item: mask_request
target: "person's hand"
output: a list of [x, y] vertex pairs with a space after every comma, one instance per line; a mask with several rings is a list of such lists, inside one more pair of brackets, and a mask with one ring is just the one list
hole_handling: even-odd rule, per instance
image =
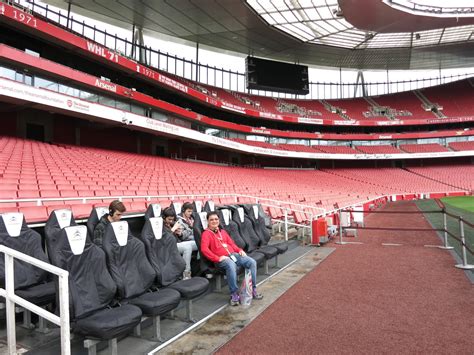
[[246, 255], [245, 251], [243, 250], [242, 249], [239, 253], [240, 256], [245, 257]]
[[219, 262], [221, 262], [229, 258], [227, 257], [229, 256], [224, 256], [226, 255], [219, 257]]
[[171, 231], [173, 232], [177, 231], [180, 227], [180, 224], [177, 222], [172, 226]]

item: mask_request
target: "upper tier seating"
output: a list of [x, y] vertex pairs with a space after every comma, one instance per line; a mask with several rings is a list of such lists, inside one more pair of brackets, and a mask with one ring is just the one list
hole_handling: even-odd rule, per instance
[[443, 107], [442, 112], [448, 117], [460, 117], [472, 115], [474, 111], [474, 105], [472, 101], [472, 94], [474, 89], [471, 85], [468, 80], [463, 80], [461, 81], [455, 82], [444, 85], [427, 88], [422, 90], [422, 92], [429, 101], [434, 104], [438, 104]]
[[[200, 91], [209, 96], [239, 107], [264, 112], [289, 116], [320, 118], [331, 120], [343, 120], [339, 114], [328, 111], [322, 103], [318, 100], [292, 99], [280, 99], [231, 91], [195, 82], [166, 73], [164, 74], [171, 77]], [[471, 99], [473, 88], [467, 79], [453, 83], [422, 89], [421, 93], [433, 104], [437, 104], [443, 107], [442, 112], [448, 117], [468, 116], [474, 112], [474, 104]], [[423, 103], [412, 91], [379, 96], [370, 98], [379, 106], [389, 107], [393, 118], [402, 120], [423, 119], [436, 119], [435, 114], [423, 108]], [[391, 119], [384, 116], [368, 117], [364, 116], [364, 112], [370, 111], [372, 104], [362, 97], [353, 99], [338, 99], [326, 100], [328, 104], [344, 110], [350, 119], [361, 120], [386, 120]]]
[[333, 146], [317, 145], [312, 147], [324, 153], [337, 154], [357, 154], [358, 152], [352, 148], [347, 146]]
[[431, 143], [433, 144], [410, 144], [400, 145], [400, 149], [406, 152], [411, 153], [415, 153], [436, 152], [447, 152], [450, 150], [449, 149], [436, 143]]
[[366, 145], [362, 146], [356, 146], [355, 148], [363, 153], [370, 154], [398, 154], [403, 153], [403, 152], [396, 148], [390, 145]]
[[455, 142], [449, 143], [449, 147], [453, 150], [457, 151], [470, 150], [474, 150], [474, 141], [467, 141], [465, 142]]

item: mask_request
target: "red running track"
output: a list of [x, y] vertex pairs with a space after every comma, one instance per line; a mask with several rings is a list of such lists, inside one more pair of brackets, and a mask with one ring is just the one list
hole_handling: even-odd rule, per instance
[[[455, 262], [448, 252], [435, 248], [423, 247], [427, 244], [441, 244], [434, 232], [408, 232], [402, 233], [370, 231], [359, 231], [359, 240], [365, 244], [337, 246], [337, 250], [268, 308], [259, 317], [219, 350], [219, 354], [251, 353], [372, 354], [474, 354], [474, 287], [462, 271], [454, 268]], [[405, 227], [429, 227], [422, 214], [372, 214], [366, 218], [366, 226]], [[386, 206], [390, 210], [417, 210], [416, 206], [409, 201]], [[383, 246], [382, 243], [399, 243], [401, 246]]]

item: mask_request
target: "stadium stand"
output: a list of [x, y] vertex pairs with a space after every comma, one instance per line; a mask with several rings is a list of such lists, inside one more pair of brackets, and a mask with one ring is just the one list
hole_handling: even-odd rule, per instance
[[362, 146], [356, 146], [355, 149], [367, 154], [399, 154], [403, 152], [400, 150], [390, 145], [366, 145]]
[[[129, 196], [124, 202], [129, 203], [130, 211], [143, 212], [150, 203], [159, 203], [163, 206], [170, 205], [170, 197], [153, 198], [149, 201], [144, 197], [161, 195], [227, 193], [255, 196], [277, 200], [300, 203], [330, 210], [336, 202], [341, 206], [366, 200], [379, 195], [402, 192], [430, 192], [452, 190], [448, 185], [419, 177], [399, 168], [327, 170], [296, 171], [255, 169], [217, 166], [198, 163], [178, 161], [157, 157], [85, 147], [48, 144], [16, 138], [2, 137], [0, 141], [4, 147], [0, 155], [3, 159], [0, 164], [0, 186], [5, 182], [12, 190], [3, 194], [8, 205], [1, 204], [2, 211], [22, 211], [28, 223], [45, 221], [52, 210], [58, 207], [69, 208], [80, 213], [81, 218], [89, 216], [92, 206], [105, 206], [116, 197]], [[48, 180], [48, 191], [60, 191], [60, 198], [73, 198], [77, 200], [57, 201], [47, 201], [51, 206], [37, 205], [37, 199], [43, 199], [40, 182]], [[354, 148], [317, 146], [318, 149], [336, 153], [355, 153]], [[7, 202], [16, 198], [29, 198], [31, 201]], [[94, 198], [82, 203], [85, 197]], [[360, 181], [356, 186], [350, 185], [355, 181]], [[312, 213], [317, 214], [319, 209], [313, 209]], [[188, 181], [193, 181], [193, 186], [188, 185]], [[23, 190], [24, 185], [28, 185], [28, 190]], [[107, 181], [115, 181], [112, 186]], [[224, 204], [231, 201], [223, 199]], [[270, 212], [279, 215], [277, 211]], [[82, 196], [77, 195], [82, 191]]]
[[465, 142], [453, 142], [449, 143], [449, 147], [453, 150], [458, 151], [470, 150], [474, 150], [474, 141], [467, 141]]
[[449, 150], [448, 148], [444, 147], [439, 144], [435, 143], [430, 143], [432, 144], [408, 144], [400, 145], [400, 149], [406, 152], [411, 153], [415, 153], [434, 152], [448, 152]]

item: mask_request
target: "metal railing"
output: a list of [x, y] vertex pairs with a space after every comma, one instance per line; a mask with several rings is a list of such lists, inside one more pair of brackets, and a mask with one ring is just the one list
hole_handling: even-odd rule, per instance
[[[5, 261], [5, 289], [0, 288], [0, 296], [5, 297], [8, 354], [17, 354], [16, 339], [15, 304], [16, 304], [59, 326], [61, 337], [61, 355], [67, 355], [71, 354], [70, 343], [69, 295], [68, 276], [68, 271], [59, 268], [37, 259], [0, 244], [0, 253], [4, 253]], [[14, 273], [14, 259], [21, 260], [58, 276], [59, 282], [59, 298], [60, 316], [55, 315], [15, 294]]]
[[[446, 211], [446, 208], [442, 201], [435, 199], [441, 210], [395, 211], [372, 211], [369, 213], [392, 214], [443, 214], [443, 228], [436, 228], [433, 226], [430, 228], [414, 228], [410, 227], [406, 228], [394, 227], [369, 227], [350, 224], [346, 225], [342, 223], [344, 213], [365, 213], [368, 211], [358, 211], [351, 209], [341, 209], [338, 211], [339, 219], [339, 240], [336, 244], [351, 244], [354, 242], [348, 242], [343, 240], [343, 231], [350, 229], [351, 230], [371, 230], [386, 231], [409, 232], [427, 232], [434, 231], [443, 233], [443, 245], [436, 246], [439, 248], [445, 250], [450, 250], [455, 249], [448, 243], [448, 235], [460, 244], [461, 252], [461, 263], [456, 264], [454, 267], [465, 270], [474, 270], [474, 265], [470, 264], [467, 259], [467, 255], [468, 251], [474, 257], [474, 251], [467, 245], [466, 240], [464, 227], [467, 226], [474, 229], [474, 224], [464, 220], [463, 216], [458, 215]], [[459, 236], [448, 229], [447, 216], [451, 217], [458, 221], [459, 225]]]

